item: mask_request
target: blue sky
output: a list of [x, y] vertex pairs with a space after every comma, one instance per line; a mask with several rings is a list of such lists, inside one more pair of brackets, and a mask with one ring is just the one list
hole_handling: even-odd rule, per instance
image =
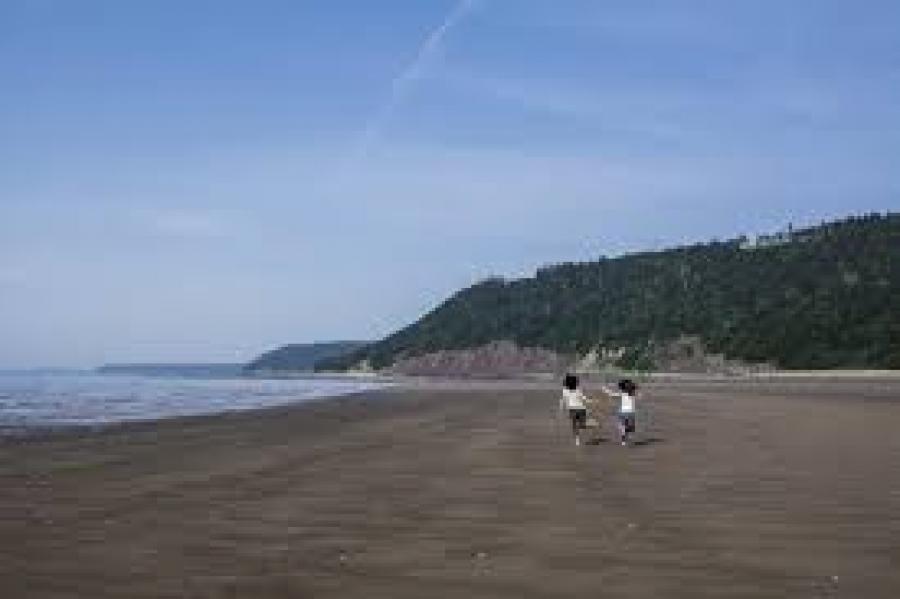
[[106, 361], [153, 360], [238, 361], [283, 342], [379, 337], [413, 320], [459, 288], [490, 274], [525, 276], [541, 264], [757, 232], [857, 213], [900, 209], [900, 3], [883, 1], [642, 2], [489, 0], [455, 1], [186, 1], [6, 0], [0, 3], [0, 337], [0, 367], [51, 365], [89, 366]]

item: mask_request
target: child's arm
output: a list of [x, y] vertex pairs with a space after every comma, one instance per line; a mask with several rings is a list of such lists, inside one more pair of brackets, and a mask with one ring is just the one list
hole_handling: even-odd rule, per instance
[[610, 388], [605, 385], [601, 385], [601, 390], [604, 395], [605, 400], [607, 405], [607, 408], [611, 410], [615, 408], [616, 401], [619, 397], [619, 393], [615, 390]]
[[585, 403], [588, 404], [591, 410], [599, 412], [611, 406], [612, 402], [612, 397], [608, 395], [608, 390], [601, 388], [601, 394], [599, 395], [589, 397], [585, 396]]

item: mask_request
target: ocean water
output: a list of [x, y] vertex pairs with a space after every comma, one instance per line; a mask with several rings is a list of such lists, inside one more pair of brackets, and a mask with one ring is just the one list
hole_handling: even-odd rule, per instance
[[0, 373], [0, 432], [7, 433], [39, 427], [98, 424], [215, 413], [279, 405], [379, 388], [385, 384], [372, 381], [322, 378], [317, 377], [290, 379], [220, 378], [187, 378], [85, 373]]

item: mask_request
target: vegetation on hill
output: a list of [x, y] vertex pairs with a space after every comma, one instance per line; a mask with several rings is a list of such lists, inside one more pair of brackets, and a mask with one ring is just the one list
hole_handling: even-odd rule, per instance
[[868, 215], [750, 240], [743, 238], [540, 268], [534, 277], [512, 280], [493, 278], [462, 290], [416, 322], [378, 342], [339, 357], [318, 361], [318, 369], [346, 369], [363, 362], [382, 369], [401, 359], [442, 350], [480, 347], [494, 340], [511, 340], [523, 347], [540, 347], [574, 355], [596, 350], [616, 353], [620, 366], [651, 368], [655, 347], [684, 335], [697, 336], [709, 351], [748, 362], [767, 362], [786, 369], [851, 368], [900, 368], [900, 214]]
[[289, 344], [262, 354], [244, 367], [245, 372], [297, 372], [312, 371], [316, 363], [323, 360], [337, 358], [365, 347], [366, 343], [358, 341], [335, 341], [329, 342], [302, 344]]

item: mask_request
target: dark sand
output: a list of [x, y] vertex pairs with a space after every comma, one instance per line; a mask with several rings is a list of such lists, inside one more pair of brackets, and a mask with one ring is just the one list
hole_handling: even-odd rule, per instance
[[608, 440], [575, 449], [556, 415], [557, 390], [485, 389], [389, 391], [274, 410], [112, 427], [106, 430], [0, 441], [0, 596], [4, 599], [66, 597], [378, 597], [426, 599], [433, 597], [803, 597], [900, 598], [900, 383], [861, 381], [787, 382], [648, 385], [644, 400], [653, 410], [652, 426], [637, 447], [623, 448]]

